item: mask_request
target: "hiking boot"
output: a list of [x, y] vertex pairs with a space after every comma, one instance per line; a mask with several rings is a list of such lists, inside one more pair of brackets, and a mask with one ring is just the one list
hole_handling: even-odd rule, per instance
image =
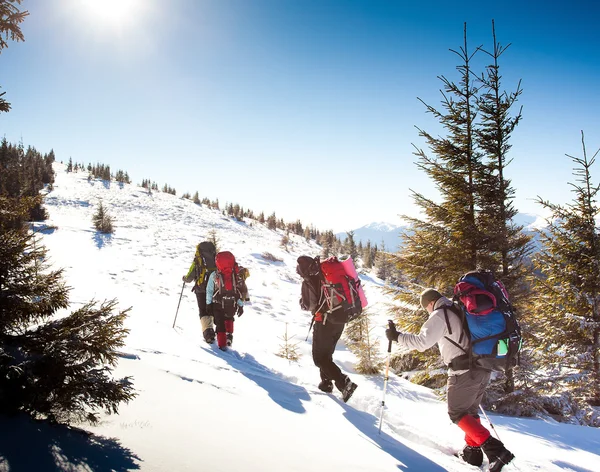
[[333, 384], [331, 380], [322, 380], [319, 384], [318, 386], [319, 390], [320, 390], [326, 393], [331, 393], [333, 390]]
[[476, 446], [470, 446], [466, 445], [463, 451], [458, 453], [458, 457], [465, 461], [467, 463], [479, 467], [483, 464], [483, 452], [481, 448]]
[[357, 388], [357, 384], [353, 383], [348, 377], [346, 383], [346, 384], [343, 390], [342, 391], [342, 398], [345, 403], [348, 402], [348, 401], [356, 389]]
[[490, 436], [481, 446], [489, 461], [489, 472], [498, 472], [514, 458], [514, 455], [504, 447], [503, 443], [494, 437]]
[[231, 333], [227, 333], [227, 338], [226, 345], [231, 347], [233, 339], [233, 335]]
[[213, 328], [207, 328], [203, 333], [204, 340], [208, 343], [211, 344], [214, 342], [215, 338], [215, 333]]
[[505, 449], [494, 461], [490, 461], [489, 468], [489, 472], [496, 472], [501, 471], [502, 468], [513, 460], [515, 456], [509, 450]]

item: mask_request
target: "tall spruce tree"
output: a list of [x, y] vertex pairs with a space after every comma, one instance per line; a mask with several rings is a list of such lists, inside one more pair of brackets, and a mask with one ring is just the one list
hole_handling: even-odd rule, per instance
[[[417, 295], [427, 286], [435, 287], [444, 294], [451, 295], [456, 281], [462, 274], [477, 268], [493, 269], [505, 282], [511, 292], [517, 285], [525, 291], [522, 261], [529, 248], [529, 239], [521, 233], [522, 228], [511, 223], [516, 211], [512, 205], [514, 192], [505, 174], [511, 134], [521, 117], [520, 111], [513, 117], [512, 108], [521, 92], [519, 87], [511, 95], [502, 91], [498, 60], [505, 49], [496, 42], [495, 28], [492, 22], [494, 46], [493, 52], [487, 52], [480, 46], [471, 54], [468, 49], [466, 23], [464, 27], [464, 44], [458, 51], [450, 50], [460, 58], [458, 84], [441, 75], [440, 79], [444, 86], [441, 111], [423, 102], [428, 112], [433, 114], [447, 132], [445, 136], [437, 137], [419, 128], [419, 135], [426, 140], [432, 155], [428, 155], [424, 150], [416, 148], [417, 166], [432, 179], [439, 193], [439, 199], [428, 198], [413, 191], [413, 199], [424, 215], [422, 219], [404, 216], [410, 223], [397, 258], [397, 265], [401, 275], [401, 290], [394, 290], [399, 306], [394, 310], [397, 320], [416, 328], [427, 319], [428, 314], [418, 306]], [[493, 61], [479, 77], [474, 71], [473, 58], [478, 52], [487, 54]], [[508, 390], [514, 388], [511, 381], [506, 384]], [[425, 354], [428, 363], [436, 362]]]
[[514, 92], [507, 93], [502, 88], [499, 58], [511, 45], [504, 47], [497, 41], [494, 21], [492, 21], [493, 51], [480, 50], [492, 60], [479, 80], [480, 84], [477, 105], [480, 121], [476, 129], [476, 141], [483, 154], [484, 164], [478, 168], [477, 183], [479, 210], [477, 218], [481, 239], [478, 260], [480, 266], [494, 270], [509, 292], [514, 303], [518, 304], [519, 297], [526, 291], [523, 282], [526, 276], [524, 259], [531, 251], [530, 237], [523, 233], [523, 227], [512, 223], [517, 211], [513, 204], [515, 191], [506, 175], [506, 167], [510, 162], [508, 155], [511, 148], [510, 137], [522, 118], [521, 108], [513, 115], [513, 108], [522, 92], [519, 81]]
[[476, 171], [481, 165], [481, 154], [475, 147], [476, 90], [471, 63], [474, 53], [468, 52], [466, 25], [464, 25], [464, 44], [458, 51], [452, 50], [462, 62], [457, 67], [460, 77], [459, 83], [452, 82], [444, 76], [440, 76], [444, 89], [442, 93], [442, 112], [422, 101], [426, 108], [442, 125], [447, 131], [447, 137], [437, 137], [421, 129], [418, 134], [426, 140], [432, 155], [416, 147], [417, 166], [433, 180], [442, 198], [439, 202], [411, 190], [415, 203], [423, 212], [425, 220], [404, 216], [410, 224], [410, 230], [404, 234], [404, 243], [400, 253], [399, 263], [401, 272], [421, 283], [437, 287], [447, 293], [456, 281], [458, 275], [476, 267], [480, 236], [476, 223], [476, 193], [475, 185]]
[[[592, 183], [591, 168], [600, 149], [590, 159], [587, 155], [584, 136], [582, 131], [583, 158], [566, 155], [575, 163], [573, 174], [577, 183], [570, 183], [575, 196], [572, 204], [560, 205], [538, 198], [538, 202], [546, 209], [551, 211], [546, 230], [539, 233], [544, 247], [534, 258], [535, 269], [543, 276], [534, 278], [534, 305], [537, 353], [542, 359], [550, 381], [546, 384], [546, 390], [553, 394], [565, 390], [569, 392], [577, 404], [584, 409], [585, 405], [600, 406], [600, 237], [596, 219], [600, 213], [597, 197], [600, 187]], [[588, 418], [588, 424], [600, 425], [600, 416], [589, 409], [585, 414]]]
[[117, 349], [122, 346], [128, 330], [122, 326], [128, 310], [115, 313], [116, 300], [103, 303], [98, 307], [90, 302], [68, 316], [55, 317], [59, 311], [68, 307], [68, 289], [62, 279], [62, 271], [48, 271], [40, 261], [45, 261], [46, 250], [34, 241], [34, 235], [27, 230], [26, 216], [39, 197], [11, 198], [0, 195], [0, 411], [6, 413], [25, 412], [35, 417], [64, 422], [86, 420], [93, 423], [98, 419], [97, 410], [103, 409], [110, 413], [117, 413], [119, 403], [131, 400], [135, 395], [129, 377], [114, 381], [109, 374], [117, 361]]
[[[497, 41], [494, 21], [492, 21], [493, 50], [479, 49], [492, 60], [479, 80], [480, 84], [477, 105], [480, 120], [476, 129], [476, 142], [483, 155], [482, 165], [477, 167], [477, 190], [478, 212], [476, 217], [481, 239], [478, 254], [478, 265], [483, 268], [492, 269], [505, 286], [515, 307], [521, 308], [521, 298], [528, 292], [529, 288], [525, 281], [527, 277], [527, 269], [524, 262], [526, 257], [531, 251], [531, 237], [523, 233], [523, 227], [514, 223], [513, 219], [518, 212], [513, 204], [515, 192], [505, 172], [507, 166], [510, 162], [508, 155], [511, 148], [510, 137], [521, 119], [521, 107], [513, 116], [513, 108], [522, 92], [519, 81], [514, 92], [507, 93], [502, 89], [499, 59], [511, 44], [504, 47]], [[507, 370], [504, 386], [505, 392], [512, 392], [515, 388], [513, 370]]]

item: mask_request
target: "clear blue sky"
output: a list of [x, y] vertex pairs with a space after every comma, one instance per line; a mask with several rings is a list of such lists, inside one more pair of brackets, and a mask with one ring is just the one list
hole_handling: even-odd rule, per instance
[[437, 133], [437, 126], [416, 97], [437, 106], [441, 99], [439, 74], [458, 81], [456, 56], [448, 50], [462, 46], [463, 23], [467, 21], [469, 46], [492, 46], [491, 21], [495, 19], [498, 42], [511, 45], [501, 61], [504, 87], [511, 91], [522, 78], [523, 121], [514, 134], [508, 173], [516, 190], [516, 206], [521, 212], [541, 213], [534, 201], [537, 194], [558, 204], [570, 201], [571, 162], [564, 154], [581, 155], [580, 130], [584, 130], [589, 154], [600, 147], [600, 37], [597, 32], [600, 8], [595, 1], [416, 2], [369, 0], [23, 0], [23, 7], [31, 13], [22, 25], [25, 43], [12, 43], [0, 54], [0, 85], [14, 109], [0, 116], [0, 135], [46, 152], [53, 147], [59, 160], [104, 163], [128, 171], [135, 184], [146, 178], [175, 187], [178, 193], [199, 191], [200, 196], [235, 203], [292, 221], [297, 218], [323, 229], [345, 230], [382, 220], [399, 223], [398, 214], [414, 214], [409, 188], [436, 197], [431, 182], [416, 167], [412, 144], [424, 147], [415, 126]]

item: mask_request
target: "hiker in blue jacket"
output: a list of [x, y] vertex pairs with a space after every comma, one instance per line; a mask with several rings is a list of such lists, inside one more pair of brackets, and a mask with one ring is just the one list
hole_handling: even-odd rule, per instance
[[[456, 370], [452, 368], [448, 370], [447, 393], [448, 412], [450, 419], [464, 431], [466, 444], [460, 456], [470, 465], [481, 466], [483, 462], [483, 452], [489, 460], [489, 472], [498, 472], [515, 457], [505, 448], [502, 442], [491, 436], [490, 432], [481, 423], [478, 414], [481, 402], [490, 378], [491, 371], [478, 367], [474, 367], [469, 370]], [[469, 342], [463, 331], [460, 319], [451, 309], [453, 302], [431, 287], [420, 295], [420, 305], [430, 313], [428, 320], [422, 325], [419, 334], [401, 333], [391, 326], [385, 331], [388, 340], [397, 342], [404, 351], [416, 350], [422, 352], [437, 343], [444, 363], [450, 367], [453, 359], [465, 353]]]

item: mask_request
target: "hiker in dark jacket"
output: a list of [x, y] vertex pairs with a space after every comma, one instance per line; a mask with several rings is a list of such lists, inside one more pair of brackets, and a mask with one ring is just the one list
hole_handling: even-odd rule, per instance
[[312, 327], [313, 325], [312, 354], [314, 363], [319, 369], [321, 381], [318, 386], [320, 390], [331, 394], [334, 384], [341, 393], [343, 400], [347, 402], [357, 387], [348, 376], [342, 373], [340, 369], [333, 361], [333, 353], [345, 327], [345, 323], [333, 323], [327, 311], [327, 302], [321, 286], [320, 263], [318, 258], [313, 258], [301, 255], [298, 259], [297, 273], [303, 278], [301, 289], [300, 305], [303, 310], [310, 311], [313, 316]]
[[192, 290], [196, 295], [199, 313], [204, 340], [208, 343], [213, 343], [215, 339], [215, 332], [213, 326], [214, 320], [212, 315], [207, 311], [206, 300], [206, 287], [209, 276], [215, 269], [215, 265], [214, 260], [216, 251], [213, 242], [205, 241], [197, 245], [195, 256], [187, 274], [182, 277], [183, 282], [188, 283], [194, 282], [194, 286]]
[[[448, 371], [447, 392], [448, 412], [450, 419], [464, 431], [466, 444], [460, 456], [468, 463], [480, 467], [483, 462], [483, 452], [489, 460], [489, 471], [494, 472], [499, 471], [514, 458], [513, 454], [505, 448], [502, 442], [491, 436], [489, 431], [481, 423], [478, 415], [481, 401], [490, 378], [490, 371], [479, 367], [468, 370], [455, 370], [450, 367]], [[430, 313], [429, 318], [422, 326], [419, 334], [401, 333], [391, 326], [385, 331], [389, 341], [397, 341], [400, 347], [406, 351], [417, 350], [422, 352], [437, 343], [444, 363], [450, 366], [453, 359], [464, 354], [468, 347], [469, 342], [463, 331], [460, 319], [450, 308], [453, 303], [431, 287], [422, 293], [420, 299], [421, 306]]]

